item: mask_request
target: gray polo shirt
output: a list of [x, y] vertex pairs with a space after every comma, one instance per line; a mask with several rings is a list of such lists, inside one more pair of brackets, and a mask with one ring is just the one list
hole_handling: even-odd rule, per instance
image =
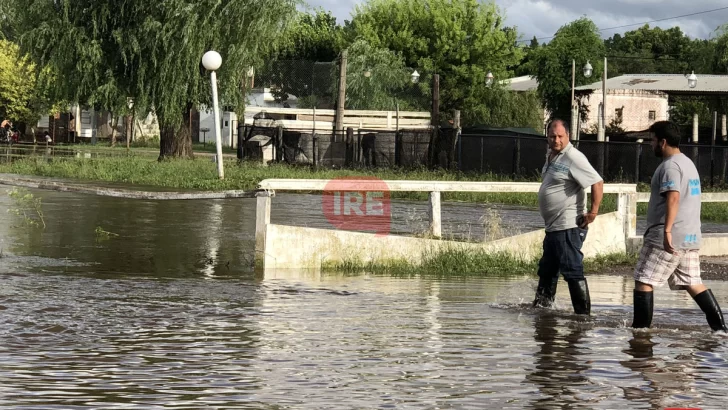
[[586, 204], [586, 196], [585, 189], [603, 180], [583, 154], [570, 143], [549, 163], [548, 157], [542, 171], [543, 180], [538, 195], [540, 213], [545, 223], [546, 232], [550, 232], [576, 228], [578, 224], [577, 219], [585, 212]]
[[651, 182], [651, 193], [647, 216], [647, 230], [644, 236], [645, 242], [663, 249], [664, 229], [666, 210], [666, 191], [676, 191], [680, 193], [679, 208], [672, 229], [672, 246], [677, 249], [699, 249], [701, 242], [701, 194], [700, 175], [691, 159], [680, 153], [664, 159], [653, 175]]

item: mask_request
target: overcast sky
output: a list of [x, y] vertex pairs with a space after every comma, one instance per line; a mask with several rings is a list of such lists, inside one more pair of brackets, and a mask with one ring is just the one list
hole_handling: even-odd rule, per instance
[[[551, 37], [560, 26], [584, 15], [593, 20], [600, 29], [650, 21], [728, 7], [727, 0], [612, 0], [608, 1], [594, 0], [496, 0], [496, 4], [505, 12], [507, 25], [517, 27], [524, 40], [536, 37]], [[691, 37], [709, 38], [717, 27], [728, 22], [728, 9], [649, 24], [666, 28], [678, 26]], [[308, 0], [308, 5], [332, 11], [340, 23], [350, 18], [355, 4], [363, 2], [359, 0]], [[611, 37], [614, 33], [634, 30], [640, 26], [636, 25], [619, 29], [602, 31], [603, 37]]]

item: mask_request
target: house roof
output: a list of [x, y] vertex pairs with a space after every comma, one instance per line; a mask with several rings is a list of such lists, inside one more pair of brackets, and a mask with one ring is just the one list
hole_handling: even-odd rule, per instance
[[[608, 90], [638, 90], [672, 92], [688, 93], [692, 94], [709, 93], [728, 93], [728, 75], [708, 75], [696, 74], [698, 80], [696, 88], [689, 88], [686, 76], [682, 74], [629, 74], [607, 79], [606, 86]], [[574, 88], [577, 91], [593, 91], [602, 89], [602, 82], [598, 81], [589, 85], [582, 86]]]
[[534, 77], [528, 75], [526, 76], [522, 76], [500, 81], [500, 83], [504, 85], [512, 91], [527, 91], [536, 90], [538, 86], [538, 80]]

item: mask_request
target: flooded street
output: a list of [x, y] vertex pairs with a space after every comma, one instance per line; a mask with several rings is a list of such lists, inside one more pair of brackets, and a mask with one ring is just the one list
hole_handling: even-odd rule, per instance
[[[728, 337], [711, 333], [701, 312], [687, 294], [658, 289], [653, 330], [636, 332], [626, 327], [631, 321], [632, 279], [624, 276], [589, 276], [594, 314], [589, 318], [572, 315], [565, 281], [559, 286], [556, 309], [529, 309], [536, 283], [535, 277], [441, 279], [287, 272], [260, 276], [252, 272], [255, 200], [141, 201], [32, 190], [42, 201], [46, 230], [31, 228], [10, 212], [0, 219], [0, 407], [27, 409], [159, 409], [224, 409], [475, 408], [654, 408], [677, 407], [724, 408], [728, 375]], [[273, 199], [272, 222], [326, 227], [319, 204], [312, 196], [280, 195]], [[443, 204], [443, 231], [461, 235], [486, 235], [480, 219], [490, 208], [481, 205]], [[394, 204], [394, 232], [416, 233], [418, 220], [426, 221], [425, 205], [402, 202]], [[527, 231], [541, 227], [537, 211], [512, 208], [498, 208], [504, 227]], [[722, 306], [728, 306], [728, 284], [720, 281], [708, 282]], [[9, 210], [18, 206], [1, 187], [0, 207]]]

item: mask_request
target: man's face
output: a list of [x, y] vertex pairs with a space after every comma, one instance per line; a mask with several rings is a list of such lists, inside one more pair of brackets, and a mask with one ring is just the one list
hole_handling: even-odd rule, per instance
[[552, 151], [556, 152], [560, 152], [568, 145], [569, 141], [569, 136], [567, 131], [561, 123], [556, 123], [551, 126], [549, 130], [547, 138], [549, 147]]
[[654, 133], [652, 134], [651, 135], [651, 145], [653, 149], [654, 154], [658, 157], [663, 157], [663, 151], [666, 144], [666, 140], [658, 140], [658, 139]]

